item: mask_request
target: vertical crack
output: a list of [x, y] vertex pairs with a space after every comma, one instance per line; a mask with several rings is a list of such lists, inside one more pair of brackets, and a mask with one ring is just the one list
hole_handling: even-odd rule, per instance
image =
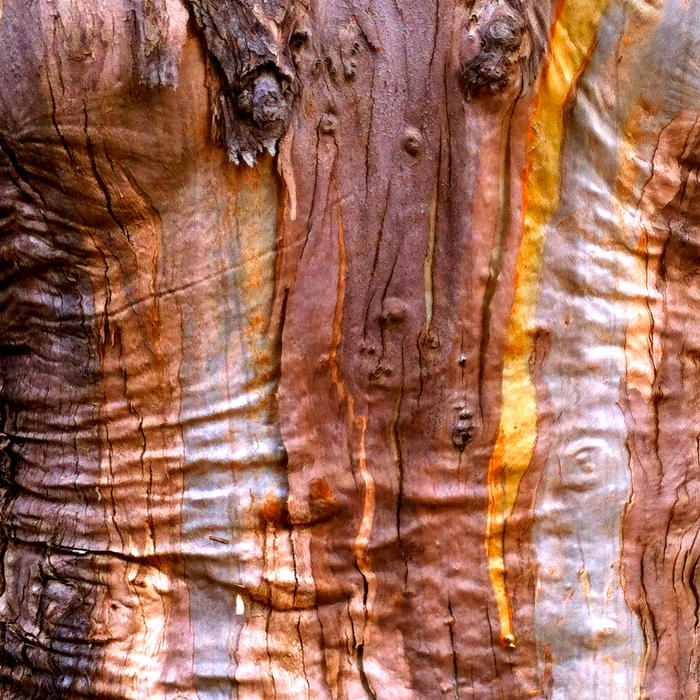
[[455, 646], [454, 633], [454, 626], [456, 622], [453, 612], [450, 599], [448, 594], [447, 606], [450, 618], [448, 622], [448, 626], [450, 642], [452, 654], [452, 662], [454, 682], [454, 698], [460, 699], [459, 686], [458, 658]]

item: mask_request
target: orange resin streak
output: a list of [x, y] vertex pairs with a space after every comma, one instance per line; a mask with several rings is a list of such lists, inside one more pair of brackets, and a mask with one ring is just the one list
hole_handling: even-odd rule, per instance
[[486, 546], [490, 576], [499, 611], [502, 645], [515, 646], [512, 612], [507, 591], [503, 541], [507, 519], [513, 511], [520, 483], [532, 459], [537, 433], [537, 396], [529, 373], [529, 362], [534, 349], [535, 315], [541, 277], [541, 264], [547, 226], [560, 202], [561, 155], [564, 131], [563, 117], [566, 104], [595, 47], [597, 29], [610, 0], [561, 0], [557, 9], [548, 59], [539, 88], [531, 121], [528, 142], [527, 166], [524, 174], [522, 239], [516, 263], [515, 280], [515, 297], [510, 319], [502, 380], [503, 403], [498, 433], [488, 470], [489, 503], [487, 517]]

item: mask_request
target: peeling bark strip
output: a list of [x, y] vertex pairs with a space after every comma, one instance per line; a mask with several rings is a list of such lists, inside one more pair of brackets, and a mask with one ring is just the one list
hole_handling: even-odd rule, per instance
[[698, 126], [700, 1], [526, 0], [7, 0], [0, 4], [0, 694], [4, 698], [322, 699], [391, 698], [694, 698], [698, 696], [698, 418]]
[[489, 500], [486, 547], [491, 578], [498, 603], [502, 643], [514, 646], [516, 639], [513, 627], [513, 615], [507, 590], [504, 554], [504, 524], [513, 511], [521, 482], [531, 464], [538, 432], [538, 413], [530, 363], [535, 352], [535, 333], [532, 326], [532, 318], [539, 292], [541, 259], [547, 224], [559, 203], [560, 162], [564, 128], [563, 111], [590, 56], [601, 17], [608, 4], [608, 0], [561, 5], [552, 33], [548, 59], [531, 119], [526, 168], [523, 177], [523, 232], [515, 270], [517, 277], [515, 297], [508, 330], [508, 346], [505, 352], [503, 374], [503, 403], [498, 434], [488, 470]]

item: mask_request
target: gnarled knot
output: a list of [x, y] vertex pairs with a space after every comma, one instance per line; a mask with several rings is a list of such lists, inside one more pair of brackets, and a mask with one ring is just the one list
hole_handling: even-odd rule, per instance
[[521, 16], [509, 9], [498, 11], [488, 22], [479, 34], [477, 50], [469, 52], [463, 57], [460, 67], [460, 81], [465, 97], [471, 99], [483, 93], [492, 94], [502, 91], [510, 85], [514, 74], [513, 67], [519, 59], [527, 24]]
[[270, 70], [264, 70], [253, 77], [239, 93], [237, 103], [240, 112], [251, 119], [259, 128], [266, 128], [276, 124], [276, 122], [285, 123], [289, 115], [290, 105], [284, 90], [277, 76]]

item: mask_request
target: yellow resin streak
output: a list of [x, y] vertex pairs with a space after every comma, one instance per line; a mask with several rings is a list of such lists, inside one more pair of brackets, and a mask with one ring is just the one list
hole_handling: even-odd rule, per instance
[[512, 512], [520, 483], [532, 459], [537, 435], [537, 409], [535, 389], [530, 376], [529, 362], [534, 350], [534, 319], [541, 276], [541, 261], [547, 225], [560, 202], [560, 165], [564, 131], [563, 116], [565, 105], [594, 47], [598, 25], [610, 0], [561, 0], [553, 28], [548, 59], [539, 88], [530, 124], [526, 170], [524, 174], [522, 239], [516, 263], [514, 306], [510, 317], [502, 380], [502, 411], [496, 442], [488, 470], [488, 486], [489, 500], [487, 517], [486, 546], [490, 576], [498, 606], [502, 645], [515, 646], [512, 612], [505, 582], [504, 534], [506, 521]]

